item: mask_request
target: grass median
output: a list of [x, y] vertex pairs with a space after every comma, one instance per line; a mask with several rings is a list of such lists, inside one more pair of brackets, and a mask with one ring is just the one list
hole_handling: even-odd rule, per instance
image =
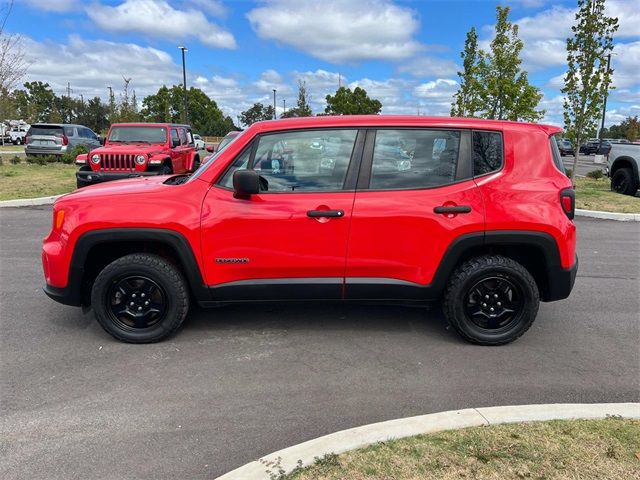
[[43, 165], [24, 163], [12, 164], [5, 160], [0, 167], [0, 200], [6, 200], [32, 198], [56, 195], [73, 191], [76, 187], [75, 171], [77, 167], [73, 165], [58, 163], [50, 163]]
[[273, 477], [286, 480], [337, 479], [363, 480], [368, 479], [458, 479], [462, 478], [501, 479], [593, 479], [626, 480], [640, 477], [640, 421], [615, 418], [600, 420], [576, 420], [500, 425], [463, 429], [382, 442], [365, 448], [338, 455], [331, 454], [316, 460], [315, 464], [286, 475], [275, 471]]
[[607, 178], [594, 179], [583, 177], [575, 177], [576, 195], [576, 208], [581, 209], [602, 211], [620, 213], [640, 213], [640, 197], [635, 196], [624, 195], [610, 191], [610, 180]]

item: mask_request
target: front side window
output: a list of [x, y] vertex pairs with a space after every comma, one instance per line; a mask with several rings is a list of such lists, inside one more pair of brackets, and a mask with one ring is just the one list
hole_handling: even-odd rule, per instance
[[380, 130], [376, 133], [369, 189], [418, 189], [446, 185], [455, 181], [460, 144], [460, 131], [422, 129], [418, 130], [401, 129], [403, 130]]
[[478, 176], [499, 170], [502, 166], [503, 162], [503, 149], [502, 136], [499, 132], [479, 131], [473, 131], [473, 160], [474, 176]]
[[[357, 130], [316, 130], [314, 131], [296, 131], [265, 135], [259, 138], [251, 168], [259, 172], [262, 179], [262, 188], [265, 193], [335, 191], [343, 188], [357, 133]], [[220, 184], [227, 187], [231, 187], [232, 181], [231, 177], [235, 169], [248, 167], [241, 155], [224, 176]]]

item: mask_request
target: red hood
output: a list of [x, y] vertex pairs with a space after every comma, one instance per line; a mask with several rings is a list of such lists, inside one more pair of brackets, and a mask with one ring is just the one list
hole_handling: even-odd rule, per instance
[[123, 193], [130, 194], [144, 193], [145, 194], [159, 191], [170, 187], [162, 183], [167, 180], [168, 176], [164, 175], [157, 176], [137, 177], [126, 179], [111, 181], [81, 188], [63, 196], [59, 199], [69, 199], [90, 201], [98, 197], [112, 197]]
[[130, 143], [126, 144], [113, 144], [102, 146], [92, 150], [91, 154], [143, 154], [145, 155], [166, 152], [167, 150], [164, 145], [152, 145], [141, 143]]

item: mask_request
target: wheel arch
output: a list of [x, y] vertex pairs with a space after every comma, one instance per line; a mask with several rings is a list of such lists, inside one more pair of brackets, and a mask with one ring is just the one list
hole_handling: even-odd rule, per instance
[[170, 261], [181, 270], [189, 286], [191, 295], [198, 301], [204, 301], [209, 300], [209, 293], [204, 283], [199, 267], [192, 249], [185, 237], [179, 233], [171, 230], [161, 229], [128, 229], [112, 229], [91, 231], [81, 236], [76, 243], [71, 262], [68, 288], [72, 290], [76, 301], [75, 305], [90, 305], [89, 294], [92, 285], [99, 272], [107, 265], [118, 258], [131, 253], [152, 253], [157, 254]]
[[561, 265], [560, 255], [556, 241], [551, 235], [543, 232], [527, 231], [489, 231], [487, 232], [464, 235], [455, 240], [446, 251], [434, 276], [432, 287], [437, 296], [441, 296], [449, 279], [457, 267], [471, 258], [486, 254], [498, 254], [517, 261], [530, 272], [536, 282], [543, 301], [551, 301], [566, 298], [570, 292], [565, 287], [566, 282], [561, 280], [562, 272], [566, 272]]
[[612, 178], [616, 171], [622, 168], [631, 168], [635, 179], [636, 183], [640, 183], [640, 179], [637, 161], [631, 157], [627, 156], [621, 156], [616, 158], [611, 167], [610, 175]]

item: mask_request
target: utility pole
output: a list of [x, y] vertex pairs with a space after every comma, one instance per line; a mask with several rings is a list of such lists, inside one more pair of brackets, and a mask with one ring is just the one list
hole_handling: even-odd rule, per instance
[[338, 72], [338, 89], [342, 88], [341, 87], [341, 74], [342, 73]]
[[238, 128], [242, 128], [241, 127], [240, 115], [238, 115], [236, 116], [237, 120], [237, 124]]
[[182, 59], [183, 81], [183, 100], [184, 104], [183, 117], [183, 123], [186, 124], [188, 123], [188, 106], [187, 99], [186, 76], [185, 52], [188, 51], [186, 47], [182, 46], [177, 47], [182, 51]]
[[70, 82], [68, 82], [67, 85], [66, 93], [67, 99], [65, 103], [66, 103], [66, 119], [67, 123], [71, 123], [71, 93], [72, 91], [70, 87]]
[[273, 89], [273, 106], [274, 110], [273, 117], [274, 120], [277, 119], [276, 110], [276, 89]]
[[[605, 122], [606, 109], [608, 93], [608, 89], [604, 94], [604, 98], [601, 125], [599, 139], [600, 140], [599, 145], [599, 151], [602, 147], [603, 133]], [[609, 72], [610, 68], [611, 57], [611, 53], [609, 53], [607, 57], [608, 58], [607, 63], [607, 73]]]
[[286, 113], [286, 99], [283, 99], [283, 114]]

